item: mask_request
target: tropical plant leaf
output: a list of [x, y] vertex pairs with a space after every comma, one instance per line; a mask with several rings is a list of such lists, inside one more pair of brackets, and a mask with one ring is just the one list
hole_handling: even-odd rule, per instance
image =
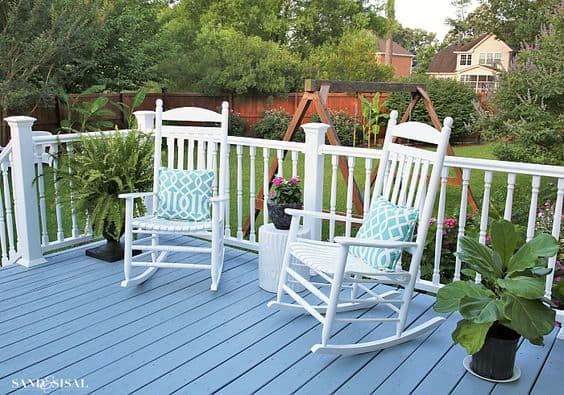
[[532, 341], [536, 341], [553, 330], [555, 323], [555, 311], [545, 305], [539, 300], [531, 300], [508, 294], [505, 295], [506, 309], [506, 315], [511, 318], [511, 327], [521, 335]]
[[455, 311], [459, 309], [461, 299], [468, 296], [479, 298], [492, 298], [496, 296], [492, 291], [488, 290], [481, 285], [468, 281], [456, 281], [446, 285], [440, 289], [439, 289], [434, 307], [435, 311], [445, 313]]
[[514, 295], [528, 299], [537, 299], [542, 298], [544, 294], [545, 280], [543, 277], [538, 277], [519, 276], [515, 277], [511, 277], [506, 279], [498, 279], [497, 282], [498, 285]]
[[505, 220], [493, 222], [491, 228], [491, 237], [492, 247], [500, 256], [503, 267], [506, 267], [511, 257], [515, 251], [519, 238], [515, 230], [515, 226], [510, 222]]
[[477, 297], [465, 296], [460, 301], [460, 306], [459, 310], [461, 314], [465, 319], [477, 324], [491, 323], [497, 320], [502, 316], [503, 306], [502, 302], [494, 297]]
[[537, 266], [537, 259], [540, 257], [550, 257], [555, 255], [558, 250], [558, 243], [554, 237], [543, 232], [522, 246], [510, 259], [507, 266], [508, 270], [508, 273], [510, 273], [527, 269]]
[[492, 324], [491, 322], [487, 323], [477, 324], [463, 319], [458, 322], [455, 330], [452, 335], [454, 342], [462, 345], [471, 356], [476, 353], [483, 347], [487, 333]]
[[494, 257], [492, 250], [467, 236], [462, 236], [460, 239], [460, 251], [458, 255], [462, 261], [467, 263], [471, 268], [485, 277], [491, 278], [501, 277], [502, 269]]

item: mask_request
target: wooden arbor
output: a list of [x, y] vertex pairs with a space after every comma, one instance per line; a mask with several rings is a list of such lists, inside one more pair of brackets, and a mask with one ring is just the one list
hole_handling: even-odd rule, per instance
[[[370, 82], [330, 80], [316, 80], [306, 79], [303, 96], [283, 137], [282, 141], [290, 141], [303, 120], [312, 103], [322, 123], [328, 124], [327, 137], [330, 144], [335, 145], [341, 145], [331, 116], [327, 108], [327, 102], [329, 91], [337, 93], [352, 93], [356, 94], [369, 93], [377, 93], [410, 92], [411, 100], [399, 123], [408, 121], [415, 106], [421, 100], [430, 117], [433, 126], [440, 131], [442, 126], [423, 84]], [[362, 212], [363, 206], [361, 194], [355, 180], [353, 178], [353, 205], [358, 212]], [[462, 171], [458, 168], [454, 168], [455, 176], [447, 180], [450, 185], [462, 186]], [[342, 155], [339, 159], [339, 168], [344, 178], [345, 183], [347, 183], [349, 174], [347, 162]], [[269, 181], [276, 174], [278, 167], [278, 160], [273, 160], [269, 169]], [[262, 188], [257, 197], [255, 216], [259, 214], [263, 206], [259, 196], [264, 196]], [[475, 212], [478, 207], [469, 188], [468, 191], [468, 201]], [[251, 218], [247, 218], [243, 228], [245, 235], [249, 230]], [[447, 148], [447, 155], [455, 155], [450, 143]], [[377, 167], [372, 173], [371, 182], [373, 182], [377, 172]]]

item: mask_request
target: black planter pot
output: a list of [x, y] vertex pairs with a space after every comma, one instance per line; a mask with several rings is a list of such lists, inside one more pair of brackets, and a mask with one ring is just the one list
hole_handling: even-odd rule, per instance
[[[85, 252], [87, 256], [102, 260], [108, 262], [113, 262], [118, 261], [123, 259], [124, 255], [124, 248], [120, 241], [115, 239], [115, 238], [109, 234], [113, 232], [114, 228], [114, 224], [112, 222], [108, 227], [105, 223], [104, 230], [102, 235], [106, 240], [106, 244], [99, 247], [88, 249]], [[136, 255], [137, 251], [134, 251], [134, 255]], [[106, 231], [107, 228], [110, 232]]]
[[302, 203], [274, 203], [270, 200], [267, 201], [268, 212], [276, 229], [284, 230], [288, 230], [290, 227], [292, 217], [283, 211], [287, 208], [302, 209]]
[[472, 356], [470, 367], [475, 373], [485, 378], [496, 380], [506, 380], [512, 377], [514, 373], [515, 358], [520, 335], [516, 332], [502, 325], [494, 324], [488, 332], [484, 345], [480, 351]]

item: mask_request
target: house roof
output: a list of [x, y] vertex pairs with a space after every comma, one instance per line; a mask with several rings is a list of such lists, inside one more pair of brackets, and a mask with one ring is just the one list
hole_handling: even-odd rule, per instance
[[494, 34], [492, 33], [486, 33], [481, 35], [477, 38], [471, 41], [464, 43], [462, 43], [458, 49], [455, 51], [461, 52], [468, 51], [488, 37]]
[[456, 43], [448, 46], [439, 51], [433, 58], [428, 68], [428, 72], [433, 73], [449, 73], [454, 72], [456, 68], [457, 56], [454, 52], [460, 48], [461, 44]]
[[[411, 57], [415, 56], [414, 54], [404, 48], [394, 41], [392, 43], [392, 54], [394, 55], [405, 56], [411, 56]], [[384, 39], [379, 38], [378, 40], [377, 38], [377, 49], [376, 53], [385, 53], [386, 47], [386, 40]]]

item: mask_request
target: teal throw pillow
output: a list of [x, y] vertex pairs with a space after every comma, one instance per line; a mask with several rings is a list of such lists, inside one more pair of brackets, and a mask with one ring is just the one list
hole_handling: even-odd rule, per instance
[[193, 170], [189, 171], [165, 168], [160, 168], [159, 173], [159, 181], [158, 202], [156, 215], [161, 218], [175, 220], [184, 220], [196, 222], [207, 221], [210, 219], [210, 201], [213, 191], [214, 172], [206, 170]]
[[[356, 238], [361, 239], [391, 241], [411, 241], [416, 224], [418, 215], [418, 210], [414, 208], [395, 205], [380, 196], [372, 205], [368, 214], [358, 232]], [[350, 255], [360, 258], [366, 263], [375, 269], [393, 271], [401, 255], [401, 249], [373, 248], [356, 246], [352, 246], [349, 250]]]

